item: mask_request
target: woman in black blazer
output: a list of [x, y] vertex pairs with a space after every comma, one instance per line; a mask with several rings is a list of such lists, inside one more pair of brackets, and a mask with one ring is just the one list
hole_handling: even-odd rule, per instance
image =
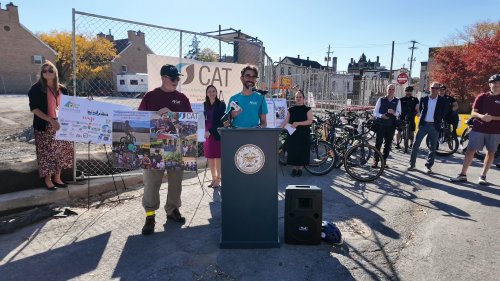
[[206, 96], [204, 104], [205, 128], [204, 156], [208, 159], [209, 167], [211, 172], [212, 180], [211, 184], [208, 186], [215, 188], [220, 187], [221, 177], [221, 152], [220, 135], [216, 128], [224, 127], [221, 118], [223, 117], [226, 107], [225, 103], [219, 100], [217, 96], [217, 88], [210, 84], [206, 89]]
[[68, 93], [66, 88], [59, 84], [57, 67], [49, 61], [46, 61], [41, 68], [40, 77], [39, 81], [32, 86], [28, 93], [30, 110], [34, 115], [33, 124], [35, 139], [36, 151], [40, 177], [44, 179], [47, 190], [54, 190], [58, 187], [64, 188], [68, 186], [61, 179], [61, 170], [72, 167], [73, 161], [73, 149], [70, 142], [55, 140], [56, 131], [60, 129], [60, 125], [57, 116], [60, 104], [61, 95]]

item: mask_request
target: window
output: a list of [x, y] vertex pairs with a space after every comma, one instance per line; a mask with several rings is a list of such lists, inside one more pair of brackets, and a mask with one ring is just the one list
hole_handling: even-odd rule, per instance
[[284, 67], [281, 67], [280, 70], [280, 75], [284, 75]]
[[7, 25], [5, 25], [4, 28], [4, 30], [8, 32], [9, 30], [10, 32], [10, 27]]
[[291, 67], [288, 67], [288, 75], [289, 75], [293, 74], [291, 72]]
[[127, 70], [127, 65], [122, 65], [121, 68], [122, 73], [123, 72], [127, 72], [128, 68]]
[[125, 85], [125, 80], [120, 80], [119, 83], [120, 81], [120, 85]]
[[43, 61], [43, 57], [40, 55], [34, 55], [33, 58], [33, 63], [38, 65], [42, 65]]
[[130, 85], [138, 85], [138, 80], [130, 80]]

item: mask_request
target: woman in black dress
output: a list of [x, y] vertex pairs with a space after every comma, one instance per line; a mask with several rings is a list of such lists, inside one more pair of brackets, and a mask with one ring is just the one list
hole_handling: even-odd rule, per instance
[[281, 127], [283, 128], [288, 124], [296, 130], [288, 137], [287, 144], [288, 142], [287, 151], [288, 152], [287, 159], [287, 164], [292, 165], [293, 169], [291, 173], [292, 177], [297, 176], [301, 176], [302, 174], [303, 167], [309, 163], [310, 137], [310, 125], [312, 124], [313, 116], [312, 109], [304, 104], [304, 94], [302, 90], [300, 90], [295, 93], [295, 105], [288, 109], [288, 113]]

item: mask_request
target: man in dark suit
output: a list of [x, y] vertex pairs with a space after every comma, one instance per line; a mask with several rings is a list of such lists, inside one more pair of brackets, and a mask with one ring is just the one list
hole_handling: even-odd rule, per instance
[[414, 170], [415, 168], [416, 159], [420, 144], [425, 136], [426, 136], [430, 139], [431, 147], [427, 157], [426, 165], [428, 175], [432, 173], [431, 169], [434, 163], [439, 131], [442, 122], [447, 113], [447, 109], [448, 105], [446, 100], [443, 97], [439, 96], [440, 84], [434, 81], [431, 85], [431, 95], [420, 98], [419, 108], [420, 112], [419, 113], [420, 118], [419, 123], [419, 127], [411, 153], [410, 164], [408, 167], [408, 171]]

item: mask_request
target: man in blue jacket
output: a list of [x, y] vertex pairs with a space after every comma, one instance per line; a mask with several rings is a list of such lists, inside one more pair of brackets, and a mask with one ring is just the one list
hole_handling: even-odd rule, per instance
[[415, 169], [416, 159], [420, 144], [425, 136], [426, 136], [430, 139], [431, 147], [427, 157], [426, 165], [428, 175], [432, 173], [432, 167], [434, 163], [440, 127], [443, 120], [447, 113], [448, 105], [447, 101], [443, 97], [439, 96], [440, 83], [434, 81], [431, 85], [431, 92], [429, 96], [421, 97], [419, 105], [419, 114], [420, 118], [419, 123], [419, 129], [416, 135], [414, 144], [411, 153], [410, 164], [406, 170], [410, 171]]

